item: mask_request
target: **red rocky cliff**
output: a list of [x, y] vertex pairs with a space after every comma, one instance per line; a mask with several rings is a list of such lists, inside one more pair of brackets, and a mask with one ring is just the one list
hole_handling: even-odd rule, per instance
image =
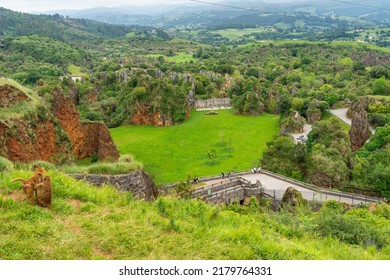
[[[43, 106], [36, 103], [24, 92], [11, 85], [0, 86], [0, 109], [3, 115], [0, 121], [0, 156], [8, 158], [12, 161], [27, 162], [35, 160], [42, 160], [54, 162], [61, 162], [73, 159], [71, 147], [71, 143], [61, 128], [55, 126], [56, 121], [47, 109]], [[15, 109], [16, 104], [26, 108], [25, 110]]]
[[53, 103], [53, 113], [70, 139], [73, 146], [73, 153], [78, 158], [84, 158], [92, 156], [94, 154], [98, 155], [99, 160], [116, 160], [119, 156], [119, 152], [112, 139], [107, 128], [103, 123], [93, 122], [84, 123], [80, 121], [80, 117], [76, 107], [72, 100], [58, 91], [53, 94], [54, 98]]

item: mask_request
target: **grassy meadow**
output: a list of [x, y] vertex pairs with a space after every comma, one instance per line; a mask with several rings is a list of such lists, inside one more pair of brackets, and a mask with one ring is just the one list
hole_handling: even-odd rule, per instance
[[[12, 179], [18, 177], [27, 178], [32, 175], [31, 171], [10, 170], [0, 173], [0, 260], [14, 260], [99, 259], [265, 259], [390, 259], [389, 236], [388, 238], [390, 208], [386, 205], [382, 205], [377, 212], [370, 212], [365, 209], [351, 210], [345, 213], [332, 204], [315, 214], [307, 209], [292, 213], [288, 211], [272, 212], [266, 206], [260, 206], [253, 201], [249, 207], [236, 206], [213, 206], [197, 200], [184, 200], [173, 197], [161, 197], [153, 202], [134, 200], [129, 193], [121, 193], [110, 187], [95, 188], [82, 181], [77, 181], [55, 170], [51, 170], [47, 173], [53, 179], [53, 200], [51, 210], [28, 204], [21, 190], [20, 183], [10, 183]], [[371, 242], [366, 244], [367, 236]]]
[[234, 115], [232, 110], [219, 110], [217, 115], [206, 115], [204, 111], [193, 111], [189, 119], [182, 124], [170, 127], [134, 126], [124, 126], [116, 128], [110, 130], [112, 136], [121, 153], [134, 155], [136, 161], [142, 162], [146, 171], [154, 175], [157, 183], [167, 183], [187, 178], [188, 174], [193, 177], [200, 176], [218, 174], [225, 172], [249, 169], [255, 165], [266, 147], [266, 143], [278, 132], [278, 116], [266, 114], [256, 117], [251, 117]]
[[154, 54], [146, 55], [146, 57], [158, 58], [159, 57], [164, 57], [164, 61], [165, 60], [169, 62], [180, 63], [188, 63], [191, 61], [193, 61], [194, 62], [198, 60], [191, 55], [193, 54], [189, 54], [184, 52], [179, 52], [172, 56], [168, 56], [160, 54]]

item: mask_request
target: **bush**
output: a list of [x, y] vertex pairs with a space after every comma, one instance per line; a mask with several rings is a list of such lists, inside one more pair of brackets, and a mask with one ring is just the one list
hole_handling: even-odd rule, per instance
[[126, 155], [121, 155], [118, 161], [121, 162], [126, 162], [131, 163], [129, 162], [134, 162], [134, 156], [129, 154], [124, 154]]
[[3, 157], [0, 157], [0, 171], [4, 171], [8, 170], [8, 171], [12, 169], [13, 167], [13, 163], [7, 159]]
[[67, 166], [63, 168], [64, 172], [70, 173], [97, 174], [109, 174], [113, 175], [120, 174], [126, 174], [130, 172], [135, 170], [142, 169], [142, 164], [138, 162], [118, 162], [114, 163], [103, 162], [97, 163], [87, 166], [77, 166], [75, 165], [71, 166]]
[[318, 216], [314, 219], [315, 231], [322, 236], [332, 236], [346, 243], [367, 246], [375, 245], [378, 249], [386, 246], [388, 242], [387, 234], [388, 229], [382, 222], [383, 218], [378, 218], [373, 215], [364, 209], [356, 209], [348, 211], [345, 213], [341, 213], [339, 209], [340, 205], [333, 204], [332, 206], [336, 206], [336, 210], [331, 207], [326, 207], [320, 211]]
[[21, 170], [32, 170], [35, 165], [45, 168], [46, 172], [48, 170], [54, 170], [56, 169], [56, 165], [55, 164], [44, 161], [41, 161], [37, 160], [39, 161], [35, 161], [28, 163], [21, 163], [19, 162], [15, 164], [15, 168]]

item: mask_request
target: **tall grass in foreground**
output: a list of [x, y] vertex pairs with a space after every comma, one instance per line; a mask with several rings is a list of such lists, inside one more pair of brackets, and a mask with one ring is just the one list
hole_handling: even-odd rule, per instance
[[[377, 214], [361, 209], [345, 212], [340, 209], [332, 210], [332, 205], [317, 213], [313, 213], [307, 209], [294, 212], [284, 211], [279, 213], [271, 212], [265, 207], [260, 207], [252, 201], [251, 207], [242, 207], [235, 205], [226, 207], [208, 205], [198, 200], [182, 200], [177, 198], [161, 197], [154, 202], [135, 201], [129, 193], [120, 193], [110, 187], [95, 188], [82, 181], [78, 181], [55, 171], [47, 172], [53, 179], [53, 201], [51, 210], [29, 205], [26, 200], [21, 201], [22, 195], [19, 184], [10, 182], [12, 178], [32, 176], [32, 171], [16, 171], [0, 173], [0, 259], [386, 259], [390, 259], [389, 220], [381, 215], [387, 211], [382, 209]], [[343, 216], [346, 233], [354, 232], [348, 221], [348, 215], [353, 215], [369, 231], [356, 232], [357, 236], [364, 235], [375, 227], [378, 235], [384, 243], [379, 246], [374, 242], [367, 244], [358, 240], [346, 240], [326, 229], [322, 230], [323, 225], [327, 225], [326, 221], [319, 223], [318, 218], [327, 217], [328, 212]]]

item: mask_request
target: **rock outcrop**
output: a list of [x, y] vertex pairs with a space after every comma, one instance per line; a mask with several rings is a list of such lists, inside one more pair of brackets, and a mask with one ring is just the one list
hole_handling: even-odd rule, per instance
[[321, 105], [319, 101], [315, 99], [309, 104], [309, 106], [306, 113], [307, 118], [307, 122], [310, 124], [312, 124], [315, 122], [320, 120], [322, 115]]
[[304, 128], [305, 123], [305, 119], [301, 116], [300, 116], [299, 112], [295, 111], [291, 111], [286, 118], [282, 119], [280, 130], [280, 134], [282, 135], [286, 135], [292, 133], [302, 133]]
[[361, 96], [357, 101], [352, 104], [347, 113], [348, 116], [352, 118], [352, 122], [351, 127], [349, 134], [351, 141], [353, 151], [357, 150], [365, 144], [370, 135], [370, 130], [373, 134], [375, 132], [374, 128], [370, 127], [368, 118], [369, 110], [370, 106], [376, 104], [381, 103], [385, 106], [389, 106], [390, 101], [387, 97], [379, 96]]
[[0, 108], [7, 108], [24, 100], [28, 99], [27, 95], [18, 89], [14, 87], [9, 85], [5, 85], [0, 88]]
[[12, 161], [25, 162], [40, 160], [55, 162], [65, 162], [73, 159], [71, 145], [70, 141], [54, 117], [46, 107], [17, 87], [6, 83], [5, 85], [0, 87], [0, 111], [4, 116], [0, 121], [0, 155]]
[[231, 100], [228, 96], [227, 98], [219, 98], [199, 99], [195, 99], [194, 103], [194, 107], [198, 109], [205, 109], [216, 108], [231, 107]]
[[115, 160], [119, 158], [119, 152], [111, 137], [108, 130], [104, 124], [99, 122], [81, 122], [79, 114], [76, 107], [70, 98], [65, 97], [61, 92], [57, 91], [53, 93], [53, 113], [70, 139], [73, 146], [73, 152], [76, 157], [81, 159], [92, 156], [94, 154], [98, 155], [99, 160]]
[[158, 195], [158, 190], [156, 186], [153, 181], [148, 174], [141, 170], [137, 170], [128, 174], [118, 175], [108, 175], [80, 174], [71, 174], [70, 176], [78, 180], [85, 180], [89, 182], [94, 185], [99, 186], [106, 184], [110, 185], [115, 186], [118, 190], [123, 191], [131, 192], [133, 196], [139, 199], [150, 200], [154, 200]]
[[368, 114], [365, 107], [364, 103], [357, 102], [352, 105], [352, 122], [351, 127], [348, 133], [350, 137], [352, 151], [356, 151], [365, 144], [370, 135], [369, 125], [368, 120]]
[[288, 187], [284, 194], [283, 193], [282, 202], [282, 206], [286, 206], [295, 207], [303, 206], [307, 204], [306, 200], [304, 199], [302, 195], [299, 191], [292, 187]]

